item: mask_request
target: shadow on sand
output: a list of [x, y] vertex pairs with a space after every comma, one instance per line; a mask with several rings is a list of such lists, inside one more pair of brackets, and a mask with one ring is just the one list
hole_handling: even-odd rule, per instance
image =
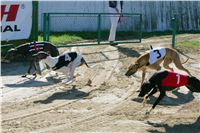
[[[162, 99], [158, 105], [165, 105], [178, 106], [178, 105], [187, 103], [191, 102], [194, 98], [193, 93], [190, 91], [189, 90], [187, 94], [186, 94], [176, 91], [171, 92], [178, 97], [176, 98], [168, 97], [166, 96]], [[149, 102], [148, 100], [149, 104], [154, 104], [155, 100], [156, 102], [157, 97], [152, 96], [148, 97], [150, 98]], [[131, 100], [142, 103], [143, 101], [143, 99], [142, 99], [135, 98]]]
[[28, 62], [12, 62], [10, 63], [2, 63], [1, 66], [1, 76], [17, 75], [22, 75], [26, 73], [28, 69], [28, 64], [29, 66]]
[[39, 103], [46, 104], [51, 103], [55, 100], [67, 100], [80, 99], [84, 97], [90, 96], [88, 95], [90, 94], [82, 91], [79, 90], [81, 89], [77, 89], [76, 86], [73, 86], [72, 89], [68, 90], [63, 92], [64, 91], [60, 92], [57, 92], [48, 97], [47, 99], [34, 101], [34, 103]]
[[[168, 125], [169, 124], [157, 123], [147, 122], [147, 124], [152, 125], [154, 127], [159, 127], [159, 128], [161, 127], [165, 129], [165, 133], [200, 133], [200, 115], [195, 122], [191, 124], [180, 124], [172, 126]], [[150, 133], [160, 133], [160, 131], [159, 131], [155, 129], [156, 130], [149, 130]]]
[[25, 81], [21, 83], [8, 84], [4, 84], [4, 86], [15, 88], [22, 87], [39, 87], [52, 85], [60, 82], [61, 81], [60, 79], [56, 79], [52, 77], [47, 77], [47, 79], [46, 77], [47, 81], [38, 81], [34, 79], [36, 78], [27, 78], [26, 81]]
[[128, 57], [139, 57], [141, 55], [138, 51], [134, 50], [131, 48], [124, 47], [120, 46], [116, 46], [116, 47], [120, 53], [121, 53], [127, 56]]

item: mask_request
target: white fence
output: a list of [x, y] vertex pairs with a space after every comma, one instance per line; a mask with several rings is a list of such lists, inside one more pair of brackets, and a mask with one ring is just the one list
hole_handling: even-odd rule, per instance
[[[143, 22], [142, 27], [143, 31], [160, 31], [171, 30], [171, 19], [174, 13], [179, 14], [178, 17], [179, 26], [178, 29], [186, 31], [193, 30], [200, 30], [200, 1], [124, 1], [124, 8], [123, 12], [128, 13], [141, 13], [143, 16]], [[39, 30], [42, 31], [43, 27], [43, 20], [42, 13], [54, 12], [75, 13], [102, 13], [108, 12], [108, 1], [56, 1], [58, 2], [50, 1], [39, 1]], [[54, 31], [64, 31], [70, 26], [71, 30], [78, 29], [81, 31], [86, 30], [90, 31], [95, 29], [91, 29], [96, 26], [96, 21], [94, 22], [85, 23], [84, 18], [71, 18], [75, 22], [80, 21], [78, 24], [74, 23], [70, 23], [59, 20], [54, 19], [51, 23], [51, 29]], [[103, 24], [104, 29], [109, 29], [110, 25], [109, 18], [105, 18], [105, 22]], [[133, 23], [128, 23], [129, 26]]]

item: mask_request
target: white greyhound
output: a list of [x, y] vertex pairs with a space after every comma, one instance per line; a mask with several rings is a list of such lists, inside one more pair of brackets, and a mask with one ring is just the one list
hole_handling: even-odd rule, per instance
[[84, 64], [88, 67], [89, 67], [82, 55], [79, 54], [75, 52], [66, 52], [62, 55], [55, 57], [50, 56], [48, 53], [41, 51], [43, 52], [39, 52], [36, 54], [32, 56], [34, 56], [51, 68], [52, 70], [61, 72], [67, 76], [67, 78], [61, 82], [68, 84], [69, 84], [73, 82], [74, 74], [74, 70], [75, 72], [76, 67], [80, 66]]

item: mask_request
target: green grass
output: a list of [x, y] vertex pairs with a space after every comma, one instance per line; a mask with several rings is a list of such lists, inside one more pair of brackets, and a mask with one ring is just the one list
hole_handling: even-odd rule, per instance
[[[60, 33], [51, 33], [50, 40], [52, 43], [56, 45], [73, 43], [83, 41], [91, 40], [96, 42], [97, 41], [98, 33], [96, 32], [68, 32], [62, 33], [58, 32]], [[135, 38], [139, 38], [139, 34], [135, 32], [117, 32], [117, 39], [120, 40], [133, 39], [133, 37]], [[150, 32], [142, 33], [142, 38], [159, 37], [159, 36], [172, 35], [171, 31], [167, 31], [163, 32]], [[179, 41], [178, 40], [177, 45], [188, 46], [200, 46], [200, 41]], [[15, 45], [11, 47], [14, 47], [20, 44], [27, 42], [27, 40], [21, 40], [17, 41], [11, 41], [7, 42], [5, 41], [1, 41], [1, 45], [8, 44], [15, 44]], [[101, 41], [108, 41], [109, 31], [101, 31]], [[200, 33], [199, 31], [191, 31], [189, 32], [177, 32], [177, 34], [187, 33], [198, 34]], [[6, 47], [8, 48], [1, 48], [1, 52], [3, 56], [4, 55], [10, 47]], [[38, 39], [39, 41], [43, 41], [43, 37], [42, 33], [39, 33]]]
[[[57, 44], [61, 44], [72, 43], [74, 42], [88, 40], [95, 39], [97, 38], [96, 35], [97, 37], [96, 33], [89, 32], [85, 33], [87, 32], [78, 32], [62, 33], [58, 32], [60, 33], [51, 33], [50, 37], [50, 41], [54, 44], [56, 45]], [[39, 36], [38, 40], [41, 41], [43, 40], [43, 38], [42, 34], [39, 34]]]
[[[74, 43], [78, 41], [93, 40], [97, 41], [98, 36], [97, 32], [63, 32], [65, 33], [59, 32], [58, 33], [54, 32], [56, 33], [51, 33], [50, 38], [50, 40], [53, 44], [58, 45], [56, 44], [61, 44]], [[117, 32], [117, 39], [119, 40], [134, 39], [139, 38], [139, 33], [133, 32]], [[164, 32], [148, 32], [142, 33], [142, 38], [158, 37], [163, 36], [169, 35], [172, 36], [172, 31], [166, 31]], [[101, 41], [108, 41], [109, 31], [101, 31]], [[191, 33], [192, 34], [199, 34], [200, 32], [196, 31], [190, 31], [188, 32], [177, 32], [177, 36], [179, 34]], [[39, 41], [41, 41], [43, 40], [43, 36], [41, 32], [39, 35]]]
[[[54, 34], [49, 38], [52, 40], [50, 40], [53, 44], [66, 43], [70, 43], [78, 41], [85, 40], [79, 36], [75, 35], [64, 34], [58, 35], [59, 34]], [[39, 41], [42, 41], [43, 39], [40, 35], [39, 37]]]
[[[55, 44], [61, 44], [74, 43], [78, 41], [94, 40], [97, 41], [98, 35], [98, 33], [96, 32], [76, 32], [62, 33], [58, 32], [60, 33], [51, 33], [50, 36], [50, 40], [53, 44], [57, 45]], [[134, 37], [138, 38], [139, 34], [132, 32], [119, 32], [118, 31], [117, 36], [120, 36], [116, 39], [120, 40], [131, 39], [133, 39], [133, 37]], [[102, 31], [101, 34], [101, 41], [106, 41], [108, 40], [109, 32], [107, 31]], [[37, 40], [42, 41], [43, 39], [43, 37], [41, 33], [39, 35], [39, 39]]]
[[182, 42], [178, 42], [177, 45], [178, 45], [181, 46], [179, 45], [184, 46], [200, 46], [200, 41], [180, 41]]
[[[156, 37], [169, 35], [172, 36], [172, 31], [168, 30], [169, 31], [163, 31], [165, 32], [161, 31], [149, 32], [143, 32], [142, 34], [142, 38], [145, 38]], [[177, 31], [176, 35], [183, 34], [200, 34], [200, 31]]]

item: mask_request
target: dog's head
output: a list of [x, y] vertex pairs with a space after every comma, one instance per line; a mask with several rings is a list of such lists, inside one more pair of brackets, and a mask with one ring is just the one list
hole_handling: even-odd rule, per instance
[[128, 69], [128, 70], [125, 74], [126, 76], [130, 76], [136, 73], [138, 69], [139, 65], [140, 64], [134, 63], [136, 64], [131, 64]]
[[39, 61], [45, 59], [49, 56], [50, 56], [47, 52], [41, 51], [33, 55], [32, 56], [39, 60]]
[[139, 95], [137, 96], [142, 97], [143, 97], [151, 91], [154, 86], [150, 83], [144, 83], [141, 88]]
[[11, 48], [12, 49], [8, 50], [7, 55], [6, 53], [5, 59], [11, 61], [14, 59], [18, 52], [17, 53], [17, 49]]

